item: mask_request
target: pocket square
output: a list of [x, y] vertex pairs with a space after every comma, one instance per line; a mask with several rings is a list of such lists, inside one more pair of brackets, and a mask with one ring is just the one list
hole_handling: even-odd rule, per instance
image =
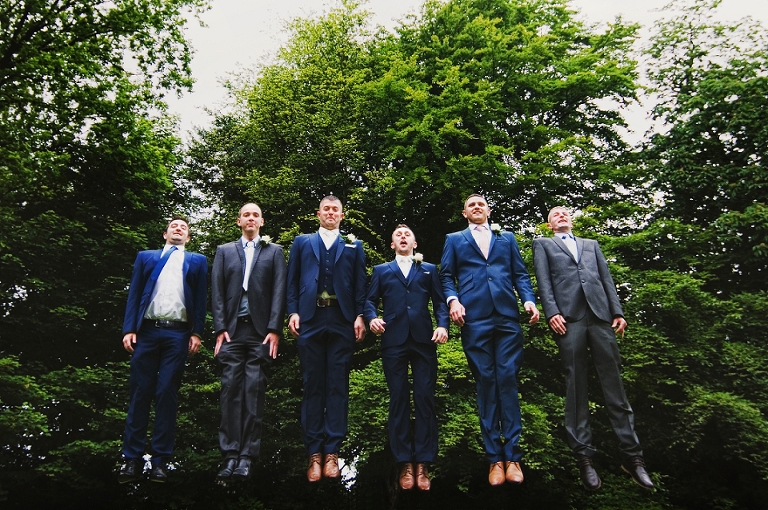
[[355, 248], [355, 244], [351, 244], [347, 243], [346, 242], [345, 247], [348, 247]]
[[425, 271], [422, 273], [426, 274], [430, 274], [430, 271]]

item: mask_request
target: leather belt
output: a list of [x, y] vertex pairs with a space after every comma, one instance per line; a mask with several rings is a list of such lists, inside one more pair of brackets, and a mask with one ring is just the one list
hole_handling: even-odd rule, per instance
[[339, 305], [337, 299], [333, 298], [329, 298], [325, 299], [321, 298], [318, 298], [316, 302], [317, 306], [318, 307], [322, 308], [327, 307], [338, 307]]
[[238, 316], [237, 318], [237, 322], [239, 323], [243, 323], [250, 324], [253, 322], [251, 317], [249, 316]]
[[156, 328], [173, 329], [189, 329], [189, 322], [167, 320], [157, 319], [151, 319], [148, 323]]

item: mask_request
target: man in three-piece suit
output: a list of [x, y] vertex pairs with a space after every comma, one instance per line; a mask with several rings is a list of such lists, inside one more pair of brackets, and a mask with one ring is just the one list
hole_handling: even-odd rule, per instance
[[495, 486], [508, 482], [518, 484], [524, 479], [519, 462], [523, 455], [518, 445], [522, 428], [519, 402], [517, 377], [523, 357], [523, 336], [516, 294], [524, 304], [525, 310], [531, 314], [530, 324], [537, 323], [539, 316], [529, 276], [514, 235], [488, 223], [490, 209], [484, 197], [473, 193], [466, 199], [462, 213], [469, 223], [468, 229], [447, 235], [441, 261], [441, 281], [450, 309], [450, 318], [461, 327], [462, 344], [471, 370], [476, 381], [480, 426], [487, 457], [490, 463], [489, 483]]
[[177, 408], [177, 395], [188, 352], [194, 354], [199, 348], [206, 315], [207, 285], [207, 259], [201, 254], [186, 252], [184, 248], [189, 239], [189, 228], [186, 219], [175, 216], [168, 224], [163, 234], [166, 244], [163, 250], [140, 251], [135, 262], [130, 284], [123, 329], [123, 346], [132, 356], [130, 366], [130, 403], [126, 421], [122, 451], [123, 461], [118, 477], [121, 483], [137, 480], [143, 475], [145, 445], [151, 404], [153, 397], [155, 402], [155, 419], [151, 445], [152, 451], [150, 481], [165, 482], [167, 478], [165, 466], [173, 451]]
[[645, 469], [642, 451], [634, 429], [634, 414], [625, 394], [620, 373], [621, 360], [615, 334], [623, 335], [626, 325], [614, 282], [609, 272], [608, 264], [596, 241], [574, 237], [571, 232], [572, 223], [569, 211], [563, 207], [554, 207], [548, 215], [548, 225], [555, 233], [555, 237], [534, 239], [533, 246], [535, 271], [544, 312], [559, 348], [566, 375], [565, 425], [569, 447], [576, 453], [582, 483], [588, 490], [597, 490], [602, 483], [590, 460], [595, 453], [589, 421], [587, 374], [588, 350], [591, 354], [603, 389], [607, 411], [625, 457], [622, 466], [642, 488], [653, 489], [653, 484]]
[[[390, 394], [389, 417], [388, 421], [390, 445], [395, 460], [399, 465], [399, 482], [402, 489], [411, 489], [415, 485], [422, 490], [429, 490], [431, 486], [428, 471], [428, 464], [436, 461], [438, 449], [437, 421], [434, 398], [437, 373], [437, 361], [436, 344], [444, 344], [448, 338], [448, 310], [442, 291], [436, 266], [423, 261], [412, 252], [417, 245], [414, 234], [408, 226], [399, 224], [393, 233], [391, 246], [396, 252], [395, 260], [374, 267], [367, 297], [364, 317], [372, 332], [381, 335], [382, 363]], [[413, 434], [411, 428], [408, 370], [409, 363], [412, 371], [415, 414]], [[431, 298], [437, 328], [433, 329], [428, 306]], [[383, 319], [378, 318], [377, 308], [379, 300], [383, 300]]]
[[349, 392], [349, 375], [355, 342], [363, 339], [365, 332], [363, 317], [366, 287], [365, 256], [362, 243], [349, 236], [339, 235], [339, 227], [344, 215], [341, 201], [336, 196], [327, 196], [321, 200], [317, 214], [320, 224], [319, 232], [300, 236], [294, 240], [289, 254], [287, 303], [290, 331], [297, 339], [303, 382], [301, 420], [305, 445], [309, 458], [307, 477], [310, 482], [316, 482], [323, 478], [339, 479], [338, 453], [347, 431]]
[[267, 236], [260, 236], [260, 229], [264, 223], [262, 212], [258, 204], [248, 203], [241, 207], [236, 221], [243, 234], [238, 240], [219, 246], [216, 252], [212, 274], [212, 310], [216, 339], [214, 354], [223, 367], [221, 381], [221, 422], [218, 441], [225, 460], [217, 476], [221, 481], [228, 478], [245, 479], [251, 475], [251, 462], [259, 456], [267, 376], [266, 370], [271, 360], [277, 357], [279, 340], [285, 315], [286, 299], [287, 267], [282, 249], [279, 245], [271, 243]]

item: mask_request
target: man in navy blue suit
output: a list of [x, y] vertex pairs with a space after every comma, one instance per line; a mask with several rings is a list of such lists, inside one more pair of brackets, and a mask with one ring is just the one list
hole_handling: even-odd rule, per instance
[[[399, 224], [393, 233], [391, 246], [396, 252], [395, 260], [374, 267], [365, 308], [365, 319], [373, 333], [381, 334], [382, 363], [390, 394], [389, 417], [388, 421], [390, 445], [395, 460], [399, 465], [399, 482], [402, 489], [411, 489], [415, 485], [421, 490], [429, 490], [431, 486], [428, 470], [428, 464], [436, 461], [438, 450], [438, 429], [434, 398], [437, 373], [436, 344], [444, 344], [448, 338], [448, 310], [441, 288], [436, 266], [422, 261], [420, 256], [414, 256], [414, 249], [417, 245], [413, 232], [407, 225]], [[412, 371], [415, 414], [413, 434], [411, 428], [408, 370], [409, 363]], [[437, 326], [434, 330], [428, 307], [431, 298]], [[378, 317], [377, 305], [383, 299], [383, 319]]]
[[118, 475], [120, 483], [138, 480], [143, 474], [145, 446], [151, 403], [155, 400], [155, 421], [151, 444], [152, 451], [150, 481], [165, 482], [167, 478], [165, 465], [172, 453], [174, 444], [177, 406], [177, 394], [188, 353], [195, 353], [199, 350], [206, 314], [208, 260], [201, 254], [186, 252], [184, 248], [189, 239], [188, 221], [181, 217], [173, 217], [162, 236], [166, 241], [164, 249], [139, 252], [135, 262], [130, 284], [123, 329], [123, 346], [132, 356], [130, 366], [130, 403], [126, 421], [122, 451], [124, 461]]
[[363, 339], [365, 332], [363, 317], [366, 287], [365, 256], [362, 243], [350, 235], [340, 236], [339, 227], [344, 215], [341, 201], [336, 196], [326, 196], [321, 201], [317, 214], [320, 224], [319, 232], [300, 236], [295, 239], [290, 250], [288, 268], [287, 309], [289, 316], [289, 330], [297, 339], [303, 382], [301, 420], [305, 445], [309, 458], [307, 477], [310, 482], [318, 482], [322, 477], [339, 479], [338, 453], [347, 431], [349, 392], [349, 374], [355, 342]]
[[522, 428], [518, 394], [517, 377], [523, 357], [523, 337], [516, 294], [523, 303], [525, 310], [531, 314], [530, 324], [537, 323], [539, 316], [529, 276], [514, 235], [503, 230], [496, 224], [489, 225], [490, 208], [482, 195], [473, 194], [466, 199], [462, 213], [470, 225], [466, 230], [447, 235], [441, 262], [441, 281], [450, 309], [451, 319], [461, 327], [462, 344], [471, 370], [476, 381], [480, 426], [487, 457], [490, 463], [489, 482], [495, 486], [508, 482], [516, 484], [522, 483], [524, 477], [519, 464], [523, 454], [518, 445]]

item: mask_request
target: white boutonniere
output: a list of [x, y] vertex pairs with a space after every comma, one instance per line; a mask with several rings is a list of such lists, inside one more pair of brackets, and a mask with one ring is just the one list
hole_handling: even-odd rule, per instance
[[357, 239], [355, 235], [353, 234], [347, 234], [341, 237], [347, 244], [354, 244]]
[[424, 259], [423, 254], [419, 253], [414, 253], [412, 257], [411, 258], [413, 263], [417, 264], [421, 264], [422, 263]]
[[268, 245], [272, 242], [272, 238], [270, 236], [266, 235], [260, 237], [260, 243], [262, 246], [266, 246]]
[[495, 223], [493, 223], [490, 225], [490, 229], [494, 234], [498, 235], [497, 236], [501, 234], [502, 230], [502, 228], [499, 224]]

